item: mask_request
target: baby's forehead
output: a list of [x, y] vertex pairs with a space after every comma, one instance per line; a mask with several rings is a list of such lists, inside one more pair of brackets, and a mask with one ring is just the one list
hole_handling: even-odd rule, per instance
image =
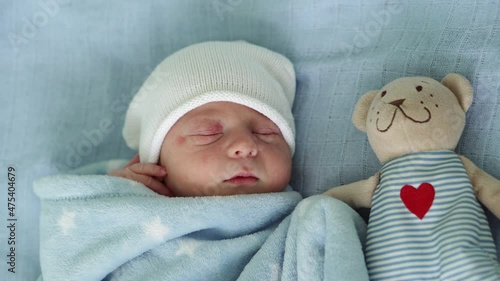
[[268, 121], [274, 123], [268, 118], [264, 115], [247, 106], [239, 104], [228, 102], [213, 102], [211, 103], [205, 104], [192, 110], [185, 114], [182, 118], [186, 121], [191, 123], [216, 122], [220, 122], [226, 120], [241, 118], [243, 116], [251, 119], [255, 121]]

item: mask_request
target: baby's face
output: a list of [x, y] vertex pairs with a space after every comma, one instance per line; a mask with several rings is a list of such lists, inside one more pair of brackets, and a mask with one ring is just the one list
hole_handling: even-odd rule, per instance
[[275, 192], [283, 191], [289, 182], [291, 174], [291, 155], [289, 146], [284, 139], [278, 126], [268, 118], [254, 110], [245, 106], [229, 102], [211, 102], [194, 109], [183, 116], [176, 122], [164, 139], [160, 154], [160, 165], [166, 167], [167, 173], [165, 184], [178, 196], [199, 196], [243, 194]]

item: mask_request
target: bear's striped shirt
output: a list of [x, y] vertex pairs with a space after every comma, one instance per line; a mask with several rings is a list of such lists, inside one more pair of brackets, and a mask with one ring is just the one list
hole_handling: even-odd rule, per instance
[[366, 250], [366, 260], [371, 280], [500, 280], [500, 267], [497, 260], [496, 251], [489, 226], [483, 210], [475, 197], [472, 187], [460, 158], [453, 151], [442, 150], [438, 151], [414, 153], [386, 162], [381, 171], [380, 182], [374, 193], [368, 227]]

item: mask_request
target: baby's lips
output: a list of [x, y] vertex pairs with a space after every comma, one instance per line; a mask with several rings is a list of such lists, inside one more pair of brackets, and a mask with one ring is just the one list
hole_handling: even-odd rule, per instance
[[237, 176], [225, 181], [227, 183], [228, 183], [239, 186], [244, 185], [251, 185], [255, 184], [258, 180], [258, 178], [254, 177], [245, 177]]
[[257, 180], [258, 182], [258, 177], [253, 173], [251, 172], [243, 171], [232, 176], [231, 178], [224, 180], [224, 182], [229, 183], [236, 185], [244, 185], [255, 184]]
[[227, 179], [228, 180], [233, 179], [239, 177], [251, 177], [255, 178], [259, 179], [258, 178], [255, 174], [251, 172], [243, 171], [244, 172], [240, 172], [232, 176], [231, 178]]

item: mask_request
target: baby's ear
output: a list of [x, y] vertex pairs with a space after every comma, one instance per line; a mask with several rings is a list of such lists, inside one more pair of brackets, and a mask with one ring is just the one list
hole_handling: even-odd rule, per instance
[[370, 106], [378, 91], [379, 90], [373, 90], [364, 94], [358, 101], [355, 107], [352, 118], [352, 121], [356, 128], [360, 130], [361, 131], [366, 132], [366, 120], [369, 109]]
[[471, 83], [463, 76], [459, 74], [455, 73], [450, 73], [443, 78], [441, 82], [447, 88], [452, 91], [457, 98], [462, 108], [466, 113], [472, 103], [473, 95], [473, 91]]

